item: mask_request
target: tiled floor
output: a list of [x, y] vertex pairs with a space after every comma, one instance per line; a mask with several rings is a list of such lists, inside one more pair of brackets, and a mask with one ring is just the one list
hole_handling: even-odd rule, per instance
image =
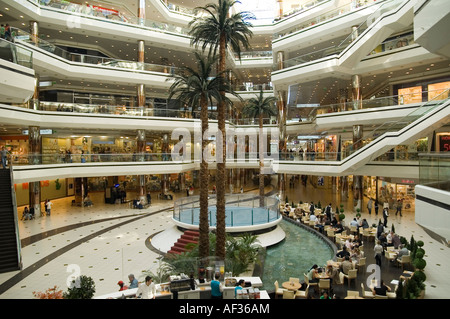
[[[172, 226], [171, 211], [165, 209], [171, 206], [172, 201], [159, 201], [154, 198], [152, 207], [142, 210], [130, 209], [127, 204], [103, 204], [103, 193], [90, 194], [95, 206], [83, 208], [71, 206], [72, 197], [55, 200], [51, 216], [40, 217], [31, 221], [19, 221], [20, 236], [24, 243], [22, 248], [23, 270], [0, 274], [0, 299], [26, 299], [33, 298], [33, 291], [43, 291], [56, 285], [65, 292], [67, 288], [67, 281], [77, 275], [87, 275], [94, 279], [96, 286], [96, 296], [116, 291], [118, 280], [127, 281], [127, 275], [132, 272], [140, 280], [143, 271], [149, 270], [155, 271], [158, 266], [158, 254], [147, 248], [146, 242], [150, 236]], [[402, 217], [392, 216], [388, 223], [389, 228], [393, 222], [397, 233], [409, 239], [412, 234], [416, 240], [423, 240], [425, 244], [427, 267], [426, 298], [446, 298], [450, 289], [450, 277], [445, 275], [445, 270], [450, 264], [449, 248], [432, 238], [419, 226], [414, 223], [414, 211], [405, 211]], [[340, 202], [336, 197], [308, 186], [296, 185], [295, 189], [287, 189], [288, 200], [319, 201], [323, 204], [331, 201], [334, 207]], [[369, 223], [376, 222], [375, 217], [363, 212], [363, 218], [367, 218]], [[43, 238], [35, 241], [26, 240], [39, 235]], [[65, 230], [52, 235], [51, 230]], [[350, 205], [351, 200], [341, 201], [346, 205]], [[185, 195], [179, 192], [175, 197]], [[23, 208], [19, 207], [20, 216]], [[65, 226], [77, 225], [73, 228]]]

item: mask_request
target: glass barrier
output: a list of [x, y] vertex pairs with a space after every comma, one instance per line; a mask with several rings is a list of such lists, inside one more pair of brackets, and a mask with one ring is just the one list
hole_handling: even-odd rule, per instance
[[[412, 93], [396, 95], [392, 96], [378, 97], [362, 100], [359, 102], [363, 109], [368, 109], [401, 105], [412, 104], [414, 103], [405, 103], [405, 101], [415, 101], [417, 96], [421, 97], [419, 103], [422, 103], [422, 96], [426, 94], [428, 96], [438, 96], [441, 98], [434, 98], [430, 105], [434, 103], [438, 103], [437, 101], [449, 97], [444, 94], [440, 94], [444, 91], [450, 89], [450, 88], [442, 88], [444, 89], [425, 91], [418, 93]], [[315, 107], [302, 108], [290, 107], [290, 112], [287, 113], [291, 116], [287, 119], [287, 123], [312, 122], [316, 120], [317, 115], [324, 114], [330, 114], [338, 112], [354, 111], [351, 107], [351, 102], [333, 104], [323, 105]]]
[[16, 64], [24, 66], [28, 68], [33, 68], [33, 64], [32, 51], [16, 46], [15, 44], [4, 39], [0, 39], [0, 58]]
[[282, 17], [275, 17], [274, 22], [282, 21], [285, 19], [290, 18], [295, 15], [299, 14], [313, 8], [314, 7], [324, 2], [328, 2], [330, 0], [312, 0], [303, 3], [296, 8], [291, 9], [291, 10], [284, 12]]
[[[176, 110], [160, 108], [146, 107], [113, 106], [109, 105], [98, 105], [74, 103], [52, 102], [40, 101], [40, 109], [44, 111], [69, 112], [97, 114], [106, 114], [122, 116], [164, 117], [177, 118], [185, 118], [200, 119], [200, 111], [182, 110]], [[210, 111], [208, 116], [210, 120], [217, 120], [217, 112]]]
[[425, 153], [419, 154], [419, 177], [420, 183], [426, 186], [435, 188], [447, 191], [450, 191], [450, 154], [447, 152], [437, 153]]
[[417, 108], [416, 109], [400, 119], [395, 121], [387, 121], [374, 129], [367, 134], [363, 138], [352, 143], [349, 146], [350, 151], [348, 155], [358, 151], [360, 147], [354, 147], [354, 145], [363, 145], [367, 143], [367, 141], [372, 141], [381, 136], [387, 132], [394, 132], [399, 131], [430, 112], [449, 100], [448, 96], [450, 89], [448, 89], [443, 91], [439, 94], [435, 96], [435, 98], [429, 101], [424, 103]]
[[[296, 57], [284, 61], [284, 68], [290, 67], [317, 60], [323, 58], [334, 55], [338, 55], [344, 51], [348, 47], [355, 42], [356, 35], [361, 35], [375, 22], [378, 17], [394, 8], [400, 4], [403, 0], [390, 0], [379, 5], [375, 12], [373, 13], [366, 19], [354, 30], [346, 37], [337, 44], [333, 44], [334, 40], [328, 44], [322, 44], [323, 48], [311, 52], [307, 52]], [[273, 63], [273, 71], [279, 70], [279, 63]], [[386, 47], [382, 44], [381, 48]]]
[[31, 34], [19, 29], [15, 29], [17, 35], [16, 35], [15, 39], [34, 45], [42, 49], [65, 59], [66, 60], [74, 62], [98, 65], [108, 67], [140, 71], [145, 71], [174, 74], [179, 72], [179, 70], [176, 66], [161, 65], [116, 59], [82, 54], [72, 53], [62, 49], [51, 43], [37, 37], [37, 42], [33, 41]]
[[[263, 205], [261, 205], [259, 196], [247, 194], [233, 194], [229, 195], [225, 195], [226, 217], [225, 222], [227, 227], [247, 226], [263, 224], [278, 220], [280, 218], [279, 201], [276, 197], [263, 197]], [[193, 225], [199, 225], [200, 200], [200, 196], [190, 196], [174, 201], [174, 205], [173, 218], [178, 221]], [[215, 212], [216, 198], [215, 194], [210, 194], [208, 200], [209, 222], [211, 227], [216, 225], [216, 216]]]
[[375, 4], [376, 0], [368, 0], [363, 3], [359, 0], [357, 5], [355, 2], [357, 1], [351, 1], [337, 8], [334, 8], [316, 17], [307, 20], [300, 24], [298, 24], [294, 27], [283, 32], [279, 33], [275, 33], [273, 36], [274, 42], [280, 40], [284, 37], [305, 29], [309, 28], [316, 25], [320, 23], [328, 22], [334, 18], [353, 11], [357, 9]]
[[14, 155], [10, 156], [14, 165], [30, 165], [53, 164], [63, 164], [84, 163], [121, 162], [149, 162], [172, 161], [171, 153], [122, 153], [118, 154], [110, 153], [70, 153], [58, 152], [60, 153], [36, 154]]

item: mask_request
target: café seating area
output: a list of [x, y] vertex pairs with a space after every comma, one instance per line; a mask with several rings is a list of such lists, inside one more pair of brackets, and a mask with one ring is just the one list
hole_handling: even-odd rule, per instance
[[[365, 229], [359, 225], [350, 227], [346, 223], [342, 231], [331, 225], [318, 225], [325, 216], [325, 209], [314, 208], [314, 218], [311, 217], [310, 203], [299, 204], [295, 207], [280, 205], [280, 211], [285, 219], [289, 219], [300, 227], [309, 228], [324, 237], [329, 239], [336, 246], [337, 254], [332, 260], [328, 260], [325, 265], [319, 265], [315, 280], [308, 280], [309, 269], [298, 269], [298, 278], [290, 278], [286, 281], [278, 280], [274, 283], [276, 290], [273, 298], [304, 299], [319, 299], [325, 291], [330, 298], [341, 299], [395, 299], [397, 286], [400, 278], [408, 280], [413, 274], [413, 269], [409, 255], [405, 255], [400, 258], [396, 258], [400, 248], [390, 244], [384, 246], [381, 264], [381, 280], [391, 289], [386, 296], [379, 296], [373, 293], [372, 287], [378, 287], [378, 280], [368, 280], [373, 277], [375, 262], [374, 247], [377, 241], [377, 227], [370, 226]], [[345, 259], [339, 253], [343, 250], [348, 251], [351, 268], [344, 273], [342, 265]], [[353, 219], [355, 213], [347, 213], [348, 219]], [[384, 227], [384, 234], [390, 233], [390, 229]]]

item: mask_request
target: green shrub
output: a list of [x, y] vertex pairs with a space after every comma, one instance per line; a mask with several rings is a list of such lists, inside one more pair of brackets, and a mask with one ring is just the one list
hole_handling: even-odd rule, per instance
[[415, 268], [422, 270], [426, 267], [426, 261], [424, 259], [420, 259], [416, 258], [413, 263]]
[[87, 276], [83, 275], [72, 281], [71, 287], [69, 287], [67, 292], [63, 293], [63, 299], [90, 299], [94, 296], [95, 290], [95, 284], [92, 278]]

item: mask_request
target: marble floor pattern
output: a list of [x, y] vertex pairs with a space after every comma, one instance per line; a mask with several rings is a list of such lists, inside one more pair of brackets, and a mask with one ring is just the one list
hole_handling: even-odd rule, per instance
[[[158, 266], [160, 255], [147, 247], [146, 242], [151, 236], [172, 226], [171, 211], [172, 201], [157, 200], [154, 195], [152, 206], [142, 210], [132, 209], [126, 204], [104, 204], [103, 193], [91, 193], [94, 206], [81, 208], [70, 205], [73, 197], [53, 200], [52, 216], [39, 217], [30, 221], [19, 221], [19, 232], [22, 243], [23, 270], [0, 274], [0, 299], [33, 299], [33, 291], [43, 291], [56, 285], [60, 289], [66, 292], [68, 283], [76, 275], [87, 275], [94, 279], [96, 287], [95, 296], [107, 294], [118, 290], [117, 281], [122, 280], [128, 282], [127, 275], [133, 273], [139, 280], [143, 280], [143, 272], [149, 270], [154, 272]], [[389, 228], [393, 223], [397, 233], [409, 239], [413, 235], [416, 240], [423, 240], [427, 265], [426, 298], [446, 299], [447, 294], [450, 290], [450, 277], [446, 275], [445, 269], [450, 266], [449, 248], [437, 239], [432, 237], [414, 221], [414, 210], [404, 212], [403, 217], [397, 216], [392, 211], [388, 224]], [[309, 185], [305, 187], [299, 184], [292, 188], [288, 188], [286, 192], [290, 201], [321, 201], [322, 205], [332, 201], [334, 207], [339, 203], [345, 203], [346, 210], [351, 203], [351, 198], [342, 200], [328, 191], [318, 190]], [[369, 223], [378, 222], [374, 215], [370, 216], [365, 210], [361, 216], [368, 219]], [[184, 196], [184, 193], [177, 193], [174, 198]], [[24, 207], [19, 207], [18, 211], [20, 217]], [[346, 219], [353, 218], [352, 213], [348, 213]], [[247, 191], [257, 193], [251, 186]]]

